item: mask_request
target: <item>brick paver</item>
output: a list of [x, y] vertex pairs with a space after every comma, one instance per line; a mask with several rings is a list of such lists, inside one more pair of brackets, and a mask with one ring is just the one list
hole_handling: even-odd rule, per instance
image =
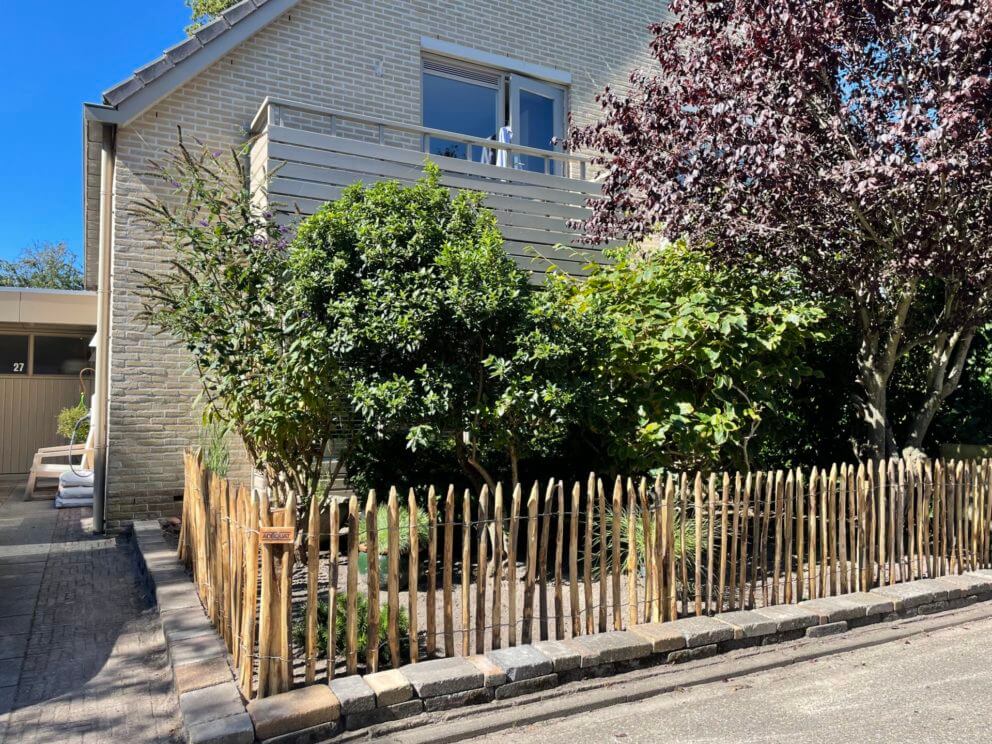
[[[161, 630], [136, 575], [128, 537], [94, 537], [82, 529], [81, 520], [89, 516], [89, 509], [53, 510], [51, 502], [25, 502], [0, 483], [0, 741], [23, 744], [39, 742], [125, 742], [129, 744], [180, 741], [178, 713]], [[4, 590], [4, 582], [14, 580], [20, 585]]]

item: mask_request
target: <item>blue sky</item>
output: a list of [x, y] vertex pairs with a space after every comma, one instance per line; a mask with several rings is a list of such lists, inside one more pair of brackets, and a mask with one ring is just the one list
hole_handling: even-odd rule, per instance
[[163, 49], [182, 39], [190, 13], [182, 0], [102, 0], [96, 4], [77, 0], [49, 0], [45, 2], [13, 1], [5, 5], [6, 29], [0, 49], [0, 87], [0, 141], [5, 142], [4, 174], [0, 182], [0, 259], [9, 259], [34, 242], [64, 241], [80, 256], [82, 247], [82, 178], [81, 131], [82, 103], [100, 100], [100, 93], [161, 53]]

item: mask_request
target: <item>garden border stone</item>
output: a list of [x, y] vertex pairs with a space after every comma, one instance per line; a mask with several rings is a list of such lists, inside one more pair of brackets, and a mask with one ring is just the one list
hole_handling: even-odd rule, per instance
[[136, 521], [131, 528], [136, 565], [146, 592], [156, 602], [158, 620], [164, 636], [179, 702], [179, 709], [185, 735], [190, 744], [251, 744], [256, 738], [254, 726], [228, 664], [226, 648], [206, 616], [192, 580], [182, 567], [175, 553], [166, 543], [158, 520]]
[[691, 648], [710, 645], [734, 639], [734, 630], [731, 626], [712, 617], [704, 616], [681, 618], [672, 622], [672, 627], [682, 633], [686, 641], [686, 648]]
[[375, 692], [363, 677], [358, 675], [351, 675], [342, 677], [337, 677], [329, 682], [330, 691], [335, 695], [340, 706], [340, 714], [346, 715], [374, 710], [377, 703]]
[[787, 605], [685, 618], [669, 623], [645, 623], [623, 630], [498, 649], [474, 656], [433, 659], [369, 675], [340, 677], [327, 684], [303, 687], [245, 705], [233, 677], [224, 644], [205, 615], [192, 582], [164, 540], [158, 521], [136, 522], [133, 529], [136, 562], [148, 594], [156, 599], [176, 686], [185, 733], [191, 744], [247, 744], [257, 740], [267, 744], [308, 744], [329, 739], [344, 730], [355, 731], [388, 724], [430, 712], [432, 721], [443, 711], [543, 692], [576, 678], [605, 677], [629, 668], [660, 663], [674, 664], [709, 657], [744, 645], [767, 644], [806, 637], [819, 638], [845, 632], [852, 626], [963, 607], [981, 600], [992, 600], [992, 571], [987, 569], [893, 585]]
[[740, 610], [716, 614], [714, 618], [731, 626], [734, 631], [735, 640], [760, 638], [777, 632], [777, 622], [757, 612]]
[[533, 678], [547, 676], [553, 672], [553, 661], [532, 645], [521, 645], [512, 647], [490, 651], [485, 657], [503, 671], [510, 684]]
[[817, 614], [798, 605], [776, 605], [756, 609], [755, 612], [769, 618], [777, 623], [777, 633], [787, 633], [795, 631], [803, 631], [807, 628], [819, 624], [819, 618]]
[[580, 668], [582, 656], [579, 652], [568, 646], [564, 641], [553, 640], [535, 642], [533, 646], [542, 653], [552, 660], [555, 673], [571, 671]]

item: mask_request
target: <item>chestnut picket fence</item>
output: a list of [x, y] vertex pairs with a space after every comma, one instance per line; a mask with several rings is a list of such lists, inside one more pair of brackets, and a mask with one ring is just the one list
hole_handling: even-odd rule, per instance
[[[632, 625], [826, 597], [914, 579], [992, 566], [992, 466], [989, 461], [893, 460], [784, 471], [710, 474], [667, 473], [652, 479], [590, 476], [580, 484], [558, 480], [479, 492], [431, 489], [424, 495], [392, 488], [383, 500], [375, 491], [329, 507], [270, 504], [268, 495], [209, 473], [198, 453], [188, 452], [179, 555], [191, 572], [206, 613], [226, 642], [242, 693], [250, 700], [341, 675], [380, 670], [439, 656], [466, 655], [520, 643], [624, 629]], [[377, 511], [387, 510], [383, 528]]]

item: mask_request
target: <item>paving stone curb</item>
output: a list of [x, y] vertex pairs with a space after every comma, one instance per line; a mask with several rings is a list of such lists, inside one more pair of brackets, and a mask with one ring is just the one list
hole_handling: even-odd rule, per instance
[[204, 613], [193, 583], [181, 566], [174, 550], [166, 543], [158, 520], [135, 521], [132, 531], [137, 568], [145, 591], [155, 601], [166, 642], [184, 732], [189, 744], [252, 744], [256, 739], [254, 726], [228, 664], [226, 648]]
[[226, 679], [219, 659], [227, 660], [225, 649], [208, 621], [204, 627], [194, 586], [163, 539], [158, 522], [135, 522], [134, 533], [140, 570], [150, 594], [167, 602], [160, 610], [186, 733], [194, 744], [239, 744], [256, 740], [276, 744], [325, 740], [346, 731], [365, 731], [372, 736], [398, 727], [419, 725], [403, 720], [416, 716], [429, 720], [440, 712], [501, 701], [549, 690], [571, 681], [603, 677], [638, 668], [692, 661], [751, 645], [764, 645], [834, 635], [862, 625], [923, 615], [992, 599], [992, 572], [982, 571], [881, 587], [874, 590], [755, 610], [729, 612], [713, 617], [689, 617], [671, 623], [638, 625], [628, 630], [542, 642], [491, 651], [484, 655], [433, 659], [372, 675], [338, 678], [326, 686], [303, 688], [245, 705], [228, 667]]

